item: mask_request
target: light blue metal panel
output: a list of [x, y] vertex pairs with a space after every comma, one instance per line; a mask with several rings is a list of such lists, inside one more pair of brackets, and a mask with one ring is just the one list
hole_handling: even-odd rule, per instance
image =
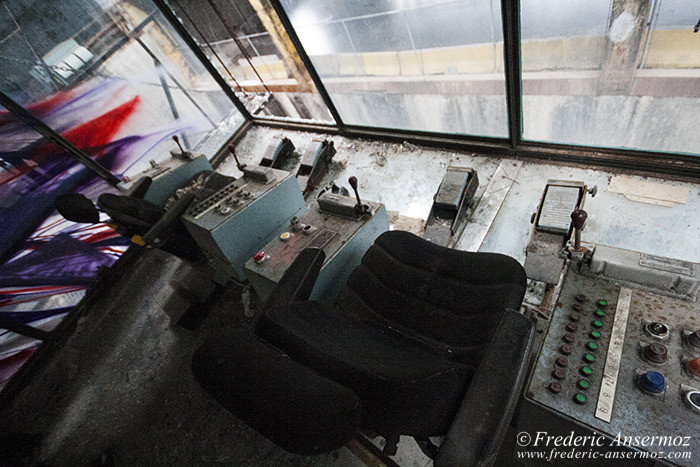
[[195, 174], [204, 170], [214, 170], [204, 154], [193, 160], [183, 163], [179, 160], [175, 159], [169, 159], [146, 171], [142, 176], [151, 176], [153, 181], [144, 197], [144, 199], [162, 207], [166, 204], [168, 198], [173, 195], [175, 191], [185, 185]]
[[[359, 264], [365, 253], [380, 234], [388, 230], [389, 226], [385, 207], [378, 203], [368, 203], [373, 214], [354, 219], [320, 211], [316, 205], [298, 219], [298, 224], [285, 226], [288, 234], [287, 239], [273, 238], [263, 249], [266, 255], [264, 262], [257, 263], [251, 259], [244, 265], [244, 271], [255, 291], [263, 300], [267, 299], [279, 282], [285, 272], [303, 249], [310, 245], [322, 246], [326, 256], [310, 298], [329, 304], [333, 303], [355, 267]], [[347, 198], [353, 203], [354, 199]]]
[[250, 259], [269, 242], [284, 231], [291, 217], [300, 215], [307, 209], [296, 179], [290, 175], [277, 186], [252, 202], [248, 207], [242, 210], [229, 220], [212, 231], [212, 235], [223, 254], [228, 260], [238, 278], [244, 279], [245, 275], [242, 269], [243, 264]]
[[241, 279], [245, 278], [242, 268], [243, 264], [275, 237], [284, 231], [290, 218], [301, 215], [307, 209], [299, 186], [295, 178], [288, 172], [272, 169], [267, 169], [274, 173], [274, 180], [267, 183], [243, 178], [237, 180], [197, 206], [193, 206], [183, 217], [183, 221], [212, 265], [230, 277]]
[[332, 304], [340, 292], [344, 288], [351, 273], [360, 263], [365, 253], [372, 245], [378, 236], [389, 230], [388, 218], [385, 208], [382, 204], [375, 214], [360, 228], [356, 230], [334, 255], [328, 258], [320, 273], [310, 298], [328, 304]]

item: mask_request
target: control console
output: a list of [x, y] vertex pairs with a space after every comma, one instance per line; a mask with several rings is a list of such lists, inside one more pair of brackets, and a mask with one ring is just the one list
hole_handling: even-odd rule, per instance
[[295, 178], [288, 172], [270, 168], [255, 167], [249, 168], [242, 166], [244, 176], [235, 180], [208, 197], [190, 206], [182, 218], [183, 222], [212, 265], [229, 277], [244, 279], [243, 264], [263, 246], [282, 232], [291, 217], [301, 215], [306, 208], [302, 194]]
[[351, 177], [349, 181], [355, 193], [355, 198], [329, 192], [324, 193], [317, 199], [317, 205], [301, 216], [295, 216], [288, 222], [284, 231], [249, 259], [243, 269], [255, 291], [264, 301], [272, 293], [287, 269], [305, 247], [318, 247], [324, 250], [326, 257], [311, 295], [311, 299], [331, 304], [345, 285], [347, 279], [378, 236], [389, 229], [386, 210], [383, 204], [372, 202], [363, 202], [358, 195], [356, 177]]
[[[681, 465], [697, 465], [700, 447], [697, 429], [700, 424], [700, 303], [654, 292], [632, 285], [603, 279], [594, 274], [581, 274], [573, 265], [567, 273], [524, 397], [518, 421], [518, 430], [530, 433], [545, 430], [551, 435], [592, 434], [604, 435], [610, 441], [600, 450], [659, 451], [660, 460], [670, 453], [692, 452], [694, 457], [667, 459], [663, 461]], [[667, 437], [644, 442], [643, 436]]]
[[189, 151], [185, 151], [180, 144], [177, 136], [173, 136], [173, 139], [178, 146], [179, 150], [170, 150], [171, 157], [162, 161], [150, 160], [150, 167], [132, 178], [137, 182], [146, 176], [152, 180], [142, 198], [157, 205], [163, 207], [176, 190], [186, 185], [194, 175], [205, 170], [214, 170], [205, 155], [197, 155]]

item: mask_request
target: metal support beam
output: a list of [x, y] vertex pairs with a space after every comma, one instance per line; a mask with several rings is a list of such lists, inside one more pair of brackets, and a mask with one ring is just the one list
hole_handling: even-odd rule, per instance
[[504, 42], [504, 68], [506, 83], [506, 93], [509, 127], [509, 135], [511, 147], [515, 149], [519, 146], [522, 140], [522, 107], [521, 84], [520, 35], [519, 2], [514, 2], [510, 0], [501, 0], [501, 7]]
[[194, 39], [166, 3], [165, 0], [152, 0], [167, 20], [200, 61], [205, 68], [229, 98], [246, 120], [251, 120], [252, 116], [235, 94], [224, 78], [221, 76]]
[[630, 95], [633, 91], [639, 64], [643, 55], [645, 42], [648, 36], [648, 20], [651, 9], [651, 0], [613, 0], [611, 16], [605, 35], [605, 48], [598, 86], [598, 95]]
[[273, 7], [286, 32], [296, 49], [298, 54], [302, 61], [317, 90], [321, 96], [339, 128], [344, 128], [345, 126], [330, 96], [324, 86], [309, 57], [305, 51], [284, 9], [279, 0], [265, 0]]
[[2, 92], [0, 92], [0, 104], [15, 116], [31, 127], [43, 136], [47, 138], [62, 149], [69, 155], [76, 159], [111, 185], [117, 186], [121, 181], [107, 169], [93, 159], [86, 153], [78, 148], [20, 105]]

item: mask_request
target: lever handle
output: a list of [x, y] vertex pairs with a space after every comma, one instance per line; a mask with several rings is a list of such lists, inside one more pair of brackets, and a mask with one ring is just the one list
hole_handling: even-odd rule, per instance
[[578, 252], [582, 251], [581, 246], [581, 231], [585, 224], [587, 217], [587, 212], [581, 209], [576, 209], [571, 213], [571, 217], [574, 228], [574, 251]]
[[235, 146], [232, 144], [228, 146], [228, 149], [232, 156], [233, 156], [237, 166], [239, 170], [243, 171], [244, 166], [245, 165], [241, 164], [235, 152]]
[[359, 197], [357, 178], [354, 176], [350, 176], [352, 177], [349, 177], [348, 181], [350, 185], [354, 191], [357, 201], [357, 207], [360, 208], [362, 207], [362, 204], [360, 196]]
[[172, 138], [175, 142], [179, 148], [182, 154], [186, 153], [185, 152], [183, 148], [180, 143], [179, 139], [177, 135], [173, 135]]

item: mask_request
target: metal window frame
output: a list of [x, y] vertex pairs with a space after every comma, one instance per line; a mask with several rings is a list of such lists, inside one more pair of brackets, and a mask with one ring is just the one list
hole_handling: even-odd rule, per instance
[[678, 178], [694, 180], [700, 179], [700, 156], [679, 153], [620, 148], [587, 146], [536, 141], [523, 139], [523, 129], [520, 34], [520, 1], [501, 0], [501, 9], [504, 45], [504, 67], [506, 86], [506, 99], [508, 122], [508, 138], [461, 134], [443, 133], [347, 124], [342, 119], [314, 66], [300, 41], [280, 0], [269, 0], [290, 38], [320, 95], [334, 119], [336, 124], [324, 124], [255, 116], [250, 114], [208, 60], [196, 42], [168, 7], [165, 0], [153, 0], [236, 106], [253, 125], [282, 129], [312, 132], [396, 142], [409, 142], [426, 146], [532, 160], [559, 162], [593, 167], [607, 167], [627, 170], [632, 172], [669, 175]]

